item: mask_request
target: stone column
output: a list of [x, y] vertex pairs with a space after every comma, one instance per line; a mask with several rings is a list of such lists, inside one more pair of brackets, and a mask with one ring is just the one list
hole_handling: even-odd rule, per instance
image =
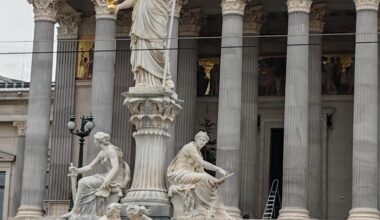
[[162, 219], [170, 219], [171, 211], [171, 205], [168, 197], [166, 183], [166, 172], [167, 168], [166, 164], [167, 148], [168, 148], [167, 141], [170, 137], [169, 128], [173, 123], [175, 117], [181, 109], [175, 95], [171, 90], [164, 87], [147, 87], [143, 88], [137, 87], [130, 87], [129, 92], [124, 94], [126, 98], [124, 103], [132, 113], [132, 117], [130, 118], [130, 122], [135, 125], [137, 131], [133, 133], [136, 143], [136, 152], [135, 167], [132, 184], [125, 197], [121, 201], [124, 206], [134, 204], [143, 205], [150, 209], [152, 217]]
[[177, 90], [180, 98], [185, 101], [183, 105], [183, 112], [179, 114], [178, 119], [176, 122], [176, 133], [175, 152], [179, 151], [181, 147], [193, 140], [195, 132], [196, 120], [196, 96], [197, 82], [198, 54], [198, 40], [193, 38], [198, 38], [203, 19], [202, 18], [202, 8], [195, 8], [193, 9], [182, 9], [180, 20], [179, 35], [182, 38], [179, 42], [179, 49], [180, 47], [178, 62], [179, 67], [178, 72]]
[[[178, 48], [179, 42], [178, 38], [179, 28], [179, 20], [180, 14], [184, 0], [176, 0], [175, 14], [174, 14], [172, 34], [171, 38], [171, 43], [169, 47], [169, 53], [170, 51], [169, 59], [169, 63], [170, 67], [169, 69], [172, 75], [172, 79], [176, 85], [176, 89], [178, 89], [177, 83], [178, 75], [177, 73], [179, 69], [178, 68]], [[175, 125], [175, 124], [169, 128], [170, 130], [171, 137], [168, 141], [167, 159], [166, 163], [168, 167], [169, 163], [174, 159], [176, 152], [176, 148], [179, 147], [175, 145], [176, 130]], [[170, 21], [170, 17], [169, 16], [168, 23], [168, 32], [169, 30]]]
[[242, 65], [243, 55], [242, 51], [243, 39], [243, 19], [245, 4], [245, 0], [222, 0], [221, 4], [223, 16], [222, 37], [221, 62], [218, 112], [217, 143], [217, 165], [230, 172], [234, 172], [236, 174], [227, 180], [220, 189], [220, 194], [222, 195], [229, 214], [236, 218], [240, 217], [239, 203], [240, 183], [240, 172], [241, 166], [240, 148], [241, 108], [242, 76]]
[[25, 154], [22, 191], [21, 196], [21, 205], [18, 210], [17, 219], [40, 219], [43, 215], [42, 203], [45, 195], [46, 177], [47, 152], [49, 140], [50, 122], [51, 88], [51, 84], [53, 57], [54, 26], [59, 5], [59, 0], [53, 0], [47, 1], [41, 0], [32, 0], [28, 1], [34, 6], [35, 21], [34, 34], [34, 38], [30, 87], [27, 120], [28, 128], [26, 133]]
[[17, 139], [17, 147], [16, 160], [15, 173], [13, 189], [13, 195], [11, 196], [13, 199], [10, 205], [9, 216], [12, 217], [16, 216], [18, 207], [20, 206], [21, 193], [22, 187], [22, 180], [24, 164], [25, 141], [25, 136], [27, 125], [26, 127], [26, 122], [14, 122], [13, 124], [17, 129], [18, 138]]
[[282, 208], [280, 211], [279, 219], [290, 219], [294, 220], [301, 219], [308, 219], [309, 215], [307, 209], [307, 196], [308, 152], [308, 106], [309, 44], [309, 16], [312, 0], [287, 0], [288, 12], [288, 36], [287, 59], [285, 102], [284, 135], [284, 152], [283, 175], [283, 189]]
[[263, 6], [250, 6], [245, 8], [243, 32], [245, 37], [243, 41], [243, 64], [242, 87], [241, 132], [241, 159], [242, 175], [241, 173], [240, 204], [241, 210], [243, 215], [248, 214], [251, 218], [258, 215], [255, 211], [255, 199], [257, 196], [257, 176], [258, 164], [256, 159], [257, 157], [257, 132], [258, 84], [258, 69], [259, 47], [259, 40], [258, 36], [260, 32], [264, 18], [263, 10]]
[[[51, 140], [51, 151], [50, 164], [48, 178], [48, 188], [47, 192], [48, 216], [59, 216], [65, 213], [69, 210], [71, 190], [67, 175], [68, 173], [68, 166], [71, 161], [72, 135], [66, 125], [71, 115], [74, 111], [74, 100], [77, 51], [78, 46], [77, 38], [80, 21], [80, 13], [74, 12], [59, 12], [57, 18], [59, 25], [58, 32], [58, 36], [56, 74], [56, 80], [54, 96], [52, 129]], [[53, 210], [62, 210], [63, 213], [54, 213]]]
[[[92, 79], [92, 87], [91, 91], [92, 101], [92, 112], [94, 117], [95, 127], [92, 134], [102, 131], [111, 135], [113, 108], [114, 88], [115, 66], [116, 42], [115, 43], [116, 28], [116, 14], [110, 14], [110, 12], [107, 8], [107, 0], [93, 0], [95, 5], [96, 17], [96, 29], [95, 36], [94, 59]], [[89, 137], [89, 144], [87, 150], [87, 157], [84, 164], [87, 164], [95, 158], [99, 151], [93, 144], [93, 138]]]
[[322, 133], [321, 105], [321, 98], [322, 90], [321, 86], [322, 66], [322, 35], [325, 23], [326, 7], [326, 3], [318, 3], [312, 5], [310, 15], [310, 34], [312, 34], [310, 37], [309, 60], [309, 127], [308, 138], [309, 150], [308, 159], [309, 163], [308, 182], [308, 209], [310, 213], [310, 217], [313, 219], [321, 219], [322, 203], [321, 205], [322, 187], [322, 163], [321, 165], [322, 157]]
[[114, 90], [112, 124], [112, 133], [111, 137], [112, 143], [121, 148], [121, 149], [124, 154], [124, 158], [131, 168], [131, 170], [134, 164], [133, 162], [134, 154], [132, 150], [133, 143], [132, 130], [132, 124], [128, 123], [128, 120], [131, 116], [128, 110], [123, 105], [124, 98], [121, 94], [129, 89], [128, 88], [134, 85], [134, 82], [130, 58], [131, 53], [130, 48], [130, 42], [129, 35], [132, 19], [131, 15], [132, 15], [131, 10], [124, 10], [118, 12], [117, 26], [116, 31], [117, 42], [116, 43], [116, 52], [115, 71]]
[[377, 122], [378, 117], [377, 113], [378, 107], [378, 70], [378, 40], [377, 29], [379, 0], [355, 0], [357, 14], [356, 21], [355, 79], [354, 106], [353, 143], [353, 163], [352, 208], [350, 212], [349, 219], [380, 219], [377, 207], [377, 151], [378, 146], [377, 133], [378, 129]]

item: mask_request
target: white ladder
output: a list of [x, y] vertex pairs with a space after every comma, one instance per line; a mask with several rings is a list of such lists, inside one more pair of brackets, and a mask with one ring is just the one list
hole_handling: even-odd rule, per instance
[[280, 180], [277, 179], [273, 180], [270, 190], [267, 201], [262, 218], [263, 219], [272, 219], [273, 213], [274, 215], [275, 207], [276, 198], [277, 196], [280, 202], [281, 202], [279, 193], [278, 189], [279, 181]]

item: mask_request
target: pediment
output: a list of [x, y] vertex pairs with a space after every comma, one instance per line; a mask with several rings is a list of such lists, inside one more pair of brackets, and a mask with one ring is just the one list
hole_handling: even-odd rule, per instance
[[15, 155], [7, 153], [0, 151], [0, 162], [13, 162], [15, 158]]

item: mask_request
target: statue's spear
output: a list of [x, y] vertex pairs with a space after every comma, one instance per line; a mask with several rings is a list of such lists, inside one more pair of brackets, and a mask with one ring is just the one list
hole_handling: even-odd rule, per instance
[[162, 86], [165, 86], [165, 83], [169, 66], [169, 61], [170, 47], [172, 38], [172, 34], [174, 19], [175, 9], [176, 1], [178, 0], [172, 0], [173, 3], [172, 4], [171, 13], [169, 29], [168, 39], [166, 49], [165, 63], [163, 79], [162, 84]]

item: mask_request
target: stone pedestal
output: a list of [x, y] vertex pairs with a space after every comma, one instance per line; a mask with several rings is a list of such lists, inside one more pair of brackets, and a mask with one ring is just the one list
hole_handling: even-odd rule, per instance
[[130, 122], [135, 125], [137, 131], [133, 133], [136, 143], [135, 169], [132, 184], [125, 197], [121, 201], [124, 206], [131, 204], [143, 205], [151, 210], [151, 217], [169, 218], [171, 206], [167, 193], [166, 180], [166, 171], [167, 141], [170, 136], [169, 129], [174, 122], [175, 116], [179, 113], [182, 108], [179, 104], [181, 101], [177, 99], [177, 95], [169, 89], [162, 87], [143, 88], [131, 87], [129, 92], [123, 94], [126, 98], [124, 102], [132, 114]]

